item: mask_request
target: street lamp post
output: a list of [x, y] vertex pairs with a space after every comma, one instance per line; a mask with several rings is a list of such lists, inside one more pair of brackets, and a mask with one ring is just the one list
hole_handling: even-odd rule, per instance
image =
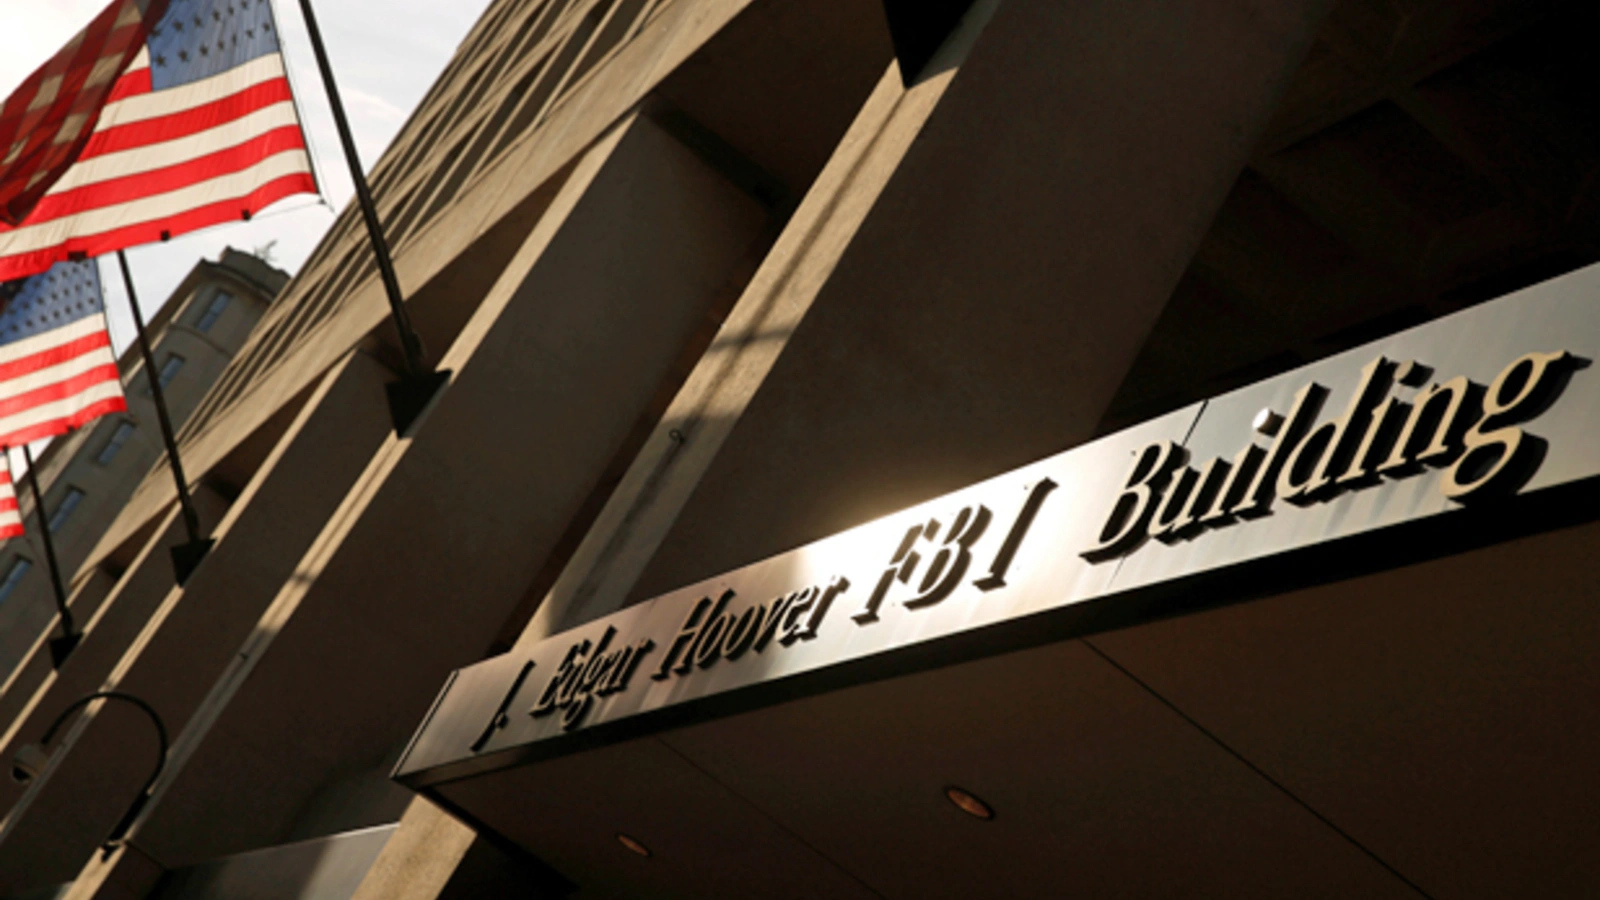
[[159, 745], [159, 753], [155, 767], [131, 805], [109, 833], [101, 846], [106, 853], [113, 851], [146, 804], [165, 764], [169, 747], [167, 730], [159, 715], [147, 702], [130, 694], [116, 691], [101, 691], [84, 696], [67, 706], [51, 724], [38, 744], [26, 745], [18, 750], [13, 760], [12, 775], [16, 781], [26, 784], [41, 773], [49, 760], [49, 755], [44, 749], [73, 712], [98, 699], [119, 700], [132, 704], [146, 713], [156, 728]]

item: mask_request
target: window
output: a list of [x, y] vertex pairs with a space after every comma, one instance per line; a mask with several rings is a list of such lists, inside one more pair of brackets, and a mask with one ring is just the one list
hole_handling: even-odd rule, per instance
[[[167, 387], [184, 365], [187, 360], [176, 354], [169, 354], [161, 366], [158, 375], [159, 384], [163, 388]], [[146, 393], [152, 393], [151, 389], [147, 387]]]
[[119, 423], [96, 458], [96, 462], [103, 466], [108, 465], [114, 459], [131, 436], [135, 429], [134, 423], [124, 420]]
[[56, 509], [52, 514], [48, 522], [48, 528], [51, 533], [56, 532], [69, 518], [84, 498], [84, 492], [76, 487], [69, 487]]
[[231, 294], [219, 290], [213, 297], [210, 303], [195, 325], [196, 330], [203, 332], [209, 332], [233, 298]]
[[6, 574], [3, 581], [0, 581], [0, 602], [4, 602], [16, 588], [20, 581], [32, 567], [32, 563], [28, 558], [18, 557], [13, 562]]

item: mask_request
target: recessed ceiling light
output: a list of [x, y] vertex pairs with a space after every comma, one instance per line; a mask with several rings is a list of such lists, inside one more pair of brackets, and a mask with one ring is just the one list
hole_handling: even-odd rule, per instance
[[626, 834], [620, 832], [616, 834], [616, 838], [620, 844], [628, 850], [642, 857], [648, 857], [652, 856], [651, 850], [641, 842], [634, 838]]
[[960, 810], [972, 816], [986, 821], [994, 819], [995, 815], [994, 809], [984, 801], [964, 789], [954, 786], [947, 786], [944, 790], [945, 797]]

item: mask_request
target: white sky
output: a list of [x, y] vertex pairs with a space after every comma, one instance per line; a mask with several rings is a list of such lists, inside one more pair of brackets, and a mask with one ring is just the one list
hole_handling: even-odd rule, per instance
[[[314, 8], [366, 171], [370, 170], [491, 0], [315, 0]], [[249, 222], [218, 226], [158, 244], [133, 247], [127, 253], [144, 314], [149, 318], [201, 257], [216, 259], [226, 245], [248, 251], [274, 241], [273, 263], [292, 273], [302, 264], [335, 218], [333, 210], [306, 195], [279, 201]], [[342, 209], [354, 195], [297, 0], [273, 0], [283, 47], [320, 179], [333, 207]], [[5, 35], [6, 54], [0, 54], [0, 96], [6, 96], [97, 14], [111, 0], [0, 0], [0, 34]], [[115, 257], [100, 260], [113, 340], [119, 351], [133, 340], [133, 326]]]

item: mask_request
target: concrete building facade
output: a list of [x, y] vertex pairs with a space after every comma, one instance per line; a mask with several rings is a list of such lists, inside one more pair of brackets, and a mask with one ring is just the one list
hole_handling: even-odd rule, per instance
[[[95, 577], [95, 573], [78, 571], [138, 485], [165, 454], [148, 383], [137, 347], [130, 345], [119, 361], [129, 412], [103, 418], [51, 442], [36, 458], [54, 543], [64, 581], [75, 587], [81, 578]], [[173, 423], [180, 427], [238, 351], [289, 275], [255, 257], [229, 248], [216, 262], [201, 260], [147, 325]], [[18, 483], [19, 504], [30, 533], [0, 548], [0, 681], [9, 676], [56, 620], [54, 591], [38, 534], [41, 523], [26, 485]], [[114, 578], [114, 567], [102, 575]]]
[[[1597, 619], [1592, 565], [1595, 410], [1600, 117], [1583, 75], [1596, 14], [1581, 4], [1527, 2], [1012, 0], [501, 0], [493, 3], [370, 176], [410, 313], [446, 383], [405, 433], [394, 433], [384, 395], [401, 359], [359, 217], [347, 209], [186, 424], [180, 441], [216, 546], [184, 586], [174, 586], [164, 549], [183, 537], [169, 480], [149, 475], [93, 551], [72, 603], [95, 609], [82, 646], [63, 670], [12, 679], [0, 701], [10, 759], [77, 696], [109, 688], [147, 701], [174, 737], [147, 800], [117, 829], [153, 766], [150, 722], [128, 703], [93, 702], [54, 736], [38, 774], [0, 795], [0, 892], [72, 897], [262, 897], [1587, 896], [1596, 888]], [[1121, 542], [1187, 514], [1148, 505], [1214, 456], [1256, 479], [1206, 540]], [[1370, 463], [1345, 432], [1396, 448], [1375, 481], [1328, 498], [1290, 458], [1316, 434], [1348, 474]], [[719, 609], [816, 586], [766, 613], [789, 657], [738, 645]], [[1377, 378], [1420, 391], [1375, 413], [1364, 395]], [[1547, 446], [1536, 459], [1505, 444], [1522, 427]], [[1320, 431], [1346, 394], [1355, 396], [1343, 430]], [[1502, 494], [1489, 504], [1448, 499], [1475, 491], [1492, 481]], [[1494, 425], [1505, 456], [1476, 457]]]

